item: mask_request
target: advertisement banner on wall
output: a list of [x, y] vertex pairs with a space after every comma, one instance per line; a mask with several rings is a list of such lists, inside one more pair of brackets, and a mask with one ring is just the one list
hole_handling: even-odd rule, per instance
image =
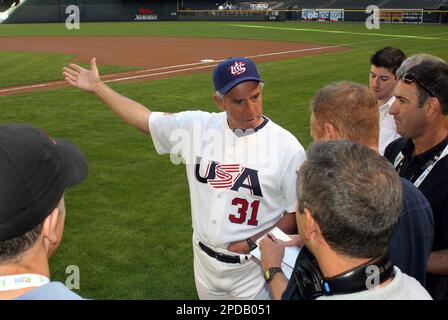
[[334, 11], [330, 11], [330, 22], [340, 22], [344, 21], [344, 10], [332, 10]]
[[142, 6], [142, 7], [139, 8], [137, 14], [135, 14], [134, 22], [135, 21], [154, 21], [158, 20], [158, 16], [157, 15], [153, 9], [149, 9]]
[[269, 4], [267, 3], [253, 3], [251, 4], [250, 5], [250, 10], [259, 11], [264, 11], [268, 10], [269, 6]]
[[329, 21], [329, 11], [319, 11], [319, 22], [324, 22]]
[[340, 22], [344, 21], [344, 10], [342, 9], [335, 9], [331, 10], [327, 9], [302, 9], [302, 20], [304, 21], [335, 22]]
[[414, 10], [380, 10], [380, 22], [399, 23], [423, 23], [423, 9], [416, 9]]
[[311, 9], [302, 9], [302, 20], [307, 21], [317, 21], [319, 17], [317, 10]]
[[403, 12], [402, 18], [402, 22], [407, 23], [422, 23], [423, 21], [423, 12], [422, 10], [420, 11], [407, 11]]
[[395, 22], [402, 22], [403, 18], [403, 13], [402, 11], [390, 10], [380, 10], [380, 22], [392, 23]]

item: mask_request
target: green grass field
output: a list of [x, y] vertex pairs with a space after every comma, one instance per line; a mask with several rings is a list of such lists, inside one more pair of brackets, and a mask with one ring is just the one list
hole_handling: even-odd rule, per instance
[[[67, 216], [64, 240], [60, 249], [50, 262], [54, 280], [65, 282], [67, 265], [78, 265], [81, 273], [81, 289], [77, 292], [86, 297], [97, 299], [197, 299], [193, 276], [189, 195], [184, 167], [173, 165], [167, 156], [157, 156], [150, 139], [124, 124], [93, 96], [70, 88], [0, 97], [0, 124], [13, 123], [31, 123], [45, 129], [55, 137], [63, 137], [71, 140], [80, 146], [89, 160], [90, 171], [88, 179], [81, 185], [70, 189], [66, 196]], [[448, 61], [448, 25], [382, 25], [380, 30], [368, 30], [361, 24], [186, 22], [157, 22], [153, 23], [82, 23], [80, 31], [67, 31], [62, 24], [0, 25], [0, 36], [109, 35], [121, 35], [231, 38], [240, 39], [259, 39], [346, 45], [351, 51], [260, 64], [259, 68], [266, 83], [264, 94], [264, 111], [267, 116], [290, 131], [306, 146], [310, 143], [308, 102], [318, 88], [333, 81], [348, 80], [368, 84], [369, 58], [373, 52], [387, 45], [398, 46], [409, 55], [421, 52], [434, 54]], [[113, 88], [155, 110], [172, 112], [194, 109], [217, 111], [212, 101], [211, 75], [209, 71], [204, 73], [168, 79], [142, 82], [112, 84]], [[71, 56], [41, 54], [0, 52], [0, 87], [41, 82], [59, 78], [61, 66], [71, 60]], [[100, 71], [107, 72], [127, 69], [122, 66], [100, 66]]]

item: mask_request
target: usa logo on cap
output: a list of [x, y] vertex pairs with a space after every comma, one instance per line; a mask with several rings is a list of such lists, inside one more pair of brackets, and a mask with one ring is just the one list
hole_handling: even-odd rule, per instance
[[254, 62], [248, 58], [240, 57], [233, 57], [224, 60], [219, 63], [215, 68], [213, 72], [213, 81], [215, 90], [220, 92], [221, 94], [225, 94], [234, 87], [239, 84], [246, 81], [255, 81], [260, 82], [264, 81], [261, 79]]
[[232, 75], [235, 76], [242, 74], [246, 71], [245, 64], [244, 62], [235, 62], [235, 64], [231, 66], [230, 67], [229, 69]]

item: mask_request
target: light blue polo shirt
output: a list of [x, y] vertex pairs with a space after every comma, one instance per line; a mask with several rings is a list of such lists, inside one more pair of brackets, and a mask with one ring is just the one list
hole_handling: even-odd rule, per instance
[[59, 282], [51, 282], [47, 284], [36, 288], [16, 298], [16, 300], [85, 300], [75, 293], [70, 290], [63, 284]]

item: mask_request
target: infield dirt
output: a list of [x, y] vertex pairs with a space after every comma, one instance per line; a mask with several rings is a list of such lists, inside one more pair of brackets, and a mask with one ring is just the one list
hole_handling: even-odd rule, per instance
[[[102, 79], [108, 82], [149, 80], [176, 76], [205, 71], [214, 67], [220, 60], [234, 56], [240, 56], [251, 57], [256, 63], [282, 60], [337, 51], [349, 50], [344, 47], [292, 42], [196, 38], [152, 37], [100, 37], [93, 36], [89, 37], [0, 37], [0, 51], [52, 53], [76, 55], [72, 62], [81, 62], [88, 63], [92, 57], [97, 57], [97, 64], [106, 64], [141, 68], [141, 70], [102, 75]], [[0, 89], [0, 95], [5, 95], [38, 90], [44, 90], [66, 86], [65, 81], [48, 82]], [[200, 62], [205, 59], [215, 60], [207, 63]]]

